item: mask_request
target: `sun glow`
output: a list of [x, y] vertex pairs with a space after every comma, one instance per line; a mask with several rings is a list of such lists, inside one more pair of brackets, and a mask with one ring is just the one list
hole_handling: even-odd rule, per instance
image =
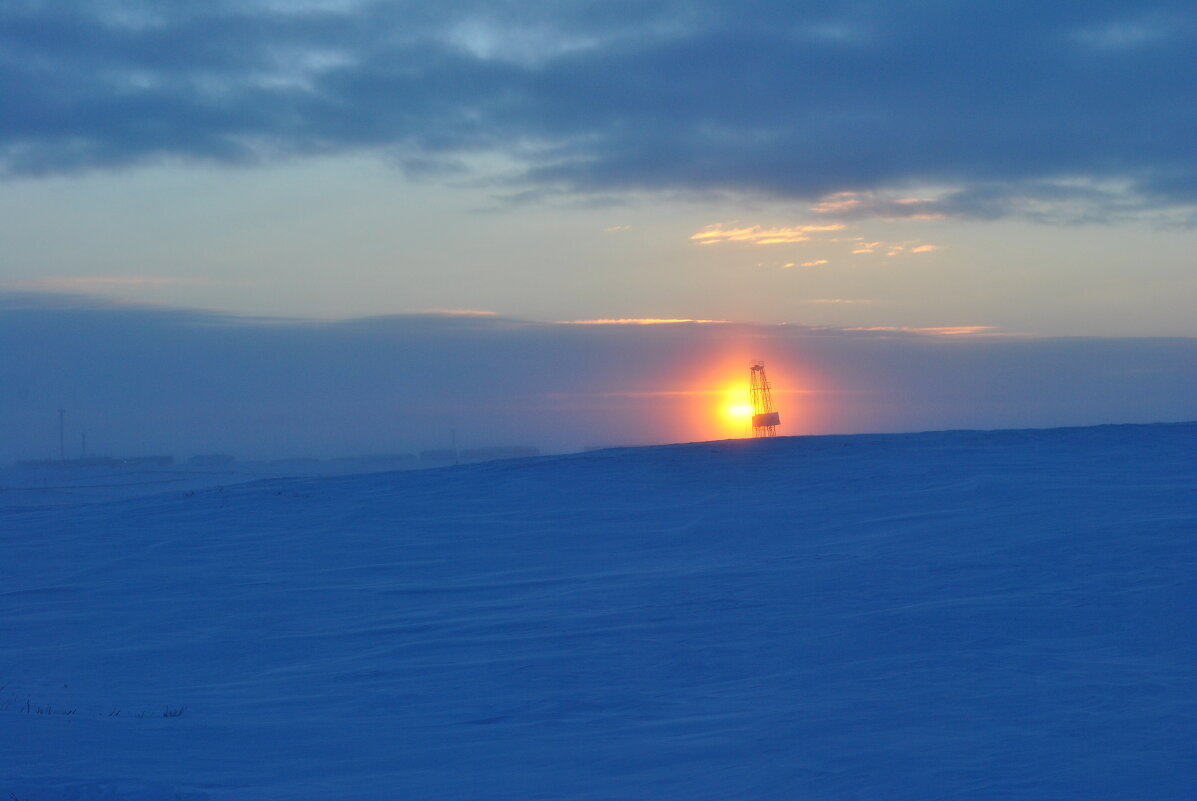
[[752, 407], [746, 404], [735, 404], [725, 407], [725, 413], [730, 417], [736, 420], [742, 420], [752, 415]]
[[[714, 354], [705, 364], [692, 372], [680, 372], [672, 377], [674, 389], [668, 392], [654, 391], [650, 397], [669, 396], [671, 410], [663, 420], [676, 427], [670, 437], [692, 441], [748, 438], [753, 436], [752, 422], [753, 410], [750, 393], [751, 342], [744, 346]], [[781, 415], [783, 436], [793, 435], [799, 431], [809, 431], [819, 409], [821, 391], [814, 388], [819, 382], [818, 376], [807, 372], [802, 365], [774, 356], [774, 369], [771, 373], [773, 398]]]
[[722, 422], [721, 429], [725, 436], [739, 437], [746, 436], [750, 433], [750, 422], [752, 417], [753, 409], [749, 400], [747, 383], [729, 386], [723, 389], [720, 407]]

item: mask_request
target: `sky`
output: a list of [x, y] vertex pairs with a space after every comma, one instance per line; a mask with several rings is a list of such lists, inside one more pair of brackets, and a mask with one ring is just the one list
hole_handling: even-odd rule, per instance
[[[0, 9], [0, 372], [0, 459], [43, 455], [44, 426], [61, 406], [111, 432], [112, 450], [226, 447], [259, 454], [417, 447], [449, 428], [474, 429], [478, 446], [510, 440], [561, 448], [732, 435], [709, 400], [704, 424], [677, 398], [714, 397], [742, 379], [748, 360], [767, 356], [795, 433], [1193, 419], [1197, 225], [1197, 11], [1190, 2], [819, 2], [723, 1], [483, 2], [8, 0]], [[474, 411], [429, 423], [416, 399], [415, 384], [443, 412], [446, 396]], [[358, 371], [349, 382], [369, 411], [354, 415], [335, 385], [347, 354]], [[306, 376], [317, 385], [293, 418], [269, 413], [295, 403]], [[263, 420], [247, 428], [232, 399], [259, 404]], [[142, 352], [171, 344], [180, 367], [168, 367]], [[287, 374], [285, 392], [261, 376]], [[236, 358], [210, 363], [235, 342]], [[155, 398], [160, 425], [141, 406]]]

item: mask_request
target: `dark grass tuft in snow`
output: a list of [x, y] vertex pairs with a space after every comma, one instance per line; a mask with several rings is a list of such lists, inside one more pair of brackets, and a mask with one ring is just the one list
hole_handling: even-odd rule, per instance
[[[799, 438], [703, 443], [508, 461], [430, 471], [297, 479], [0, 512], [0, 712], [0, 793], [31, 801], [78, 799], [668, 799], [1189, 798], [1197, 796], [1197, 628], [1197, 424]], [[56, 713], [25, 714], [25, 702]]]

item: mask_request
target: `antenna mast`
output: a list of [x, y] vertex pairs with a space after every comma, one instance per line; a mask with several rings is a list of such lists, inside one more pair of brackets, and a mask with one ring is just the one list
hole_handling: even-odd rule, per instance
[[773, 405], [770, 388], [763, 360], [756, 360], [750, 364], [750, 396], [753, 409], [752, 424], [753, 437], [771, 437], [776, 436], [776, 430], [780, 422], [779, 415]]

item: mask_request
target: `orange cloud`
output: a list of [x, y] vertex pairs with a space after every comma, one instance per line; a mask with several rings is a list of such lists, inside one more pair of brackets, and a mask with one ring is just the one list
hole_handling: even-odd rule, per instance
[[811, 208], [811, 211], [822, 214], [829, 213], [841, 212], [850, 210], [861, 205], [862, 201], [854, 192], [843, 192], [832, 195], [829, 199], [822, 201], [815, 206]]
[[842, 329], [850, 331], [893, 332], [913, 333], [948, 336], [986, 334], [995, 331], [994, 326], [960, 326], [926, 327], [882, 326], [872, 326], [870, 327], [856, 327]]
[[940, 246], [932, 244], [918, 244], [910, 241], [892, 244], [878, 241], [874, 242], [861, 242], [859, 246], [850, 252], [855, 255], [862, 254], [871, 254], [880, 250], [884, 251], [886, 256], [892, 256], [925, 253], [939, 250]]
[[691, 235], [690, 239], [698, 244], [703, 245], [731, 242], [738, 242], [762, 245], [800, 243], [810, 241], [812, 233], [817, 233], [842, 230], [845, 226], [841, 224], [825, 225], [812, 225], [765, 228], [759, 225], [737, 228], [725, 228], [720, 224]]
[[689, 323], [694, 324], [721, 324], [729, 322], [724, 320], [696, 319], [686, 318], [602, 318], [598, 319], [559, 321], [557, 323], [575, 325], [648, 325]]
[[825, 259], [820, 259], [801, 263], [801, 267], [813, 267], [827, 264], [829, 260]]
[[885, 192], [840, 192], [828, 196], [809, 209], [813, 212], [820, 214], [838, 214], [854, 218], [875, 217], [885, 219], [904, 219], [927, 220], [945, 218], [947, 214], [936, 209], [941, 200], [937, 198], [921, 196], [895, 197]]

